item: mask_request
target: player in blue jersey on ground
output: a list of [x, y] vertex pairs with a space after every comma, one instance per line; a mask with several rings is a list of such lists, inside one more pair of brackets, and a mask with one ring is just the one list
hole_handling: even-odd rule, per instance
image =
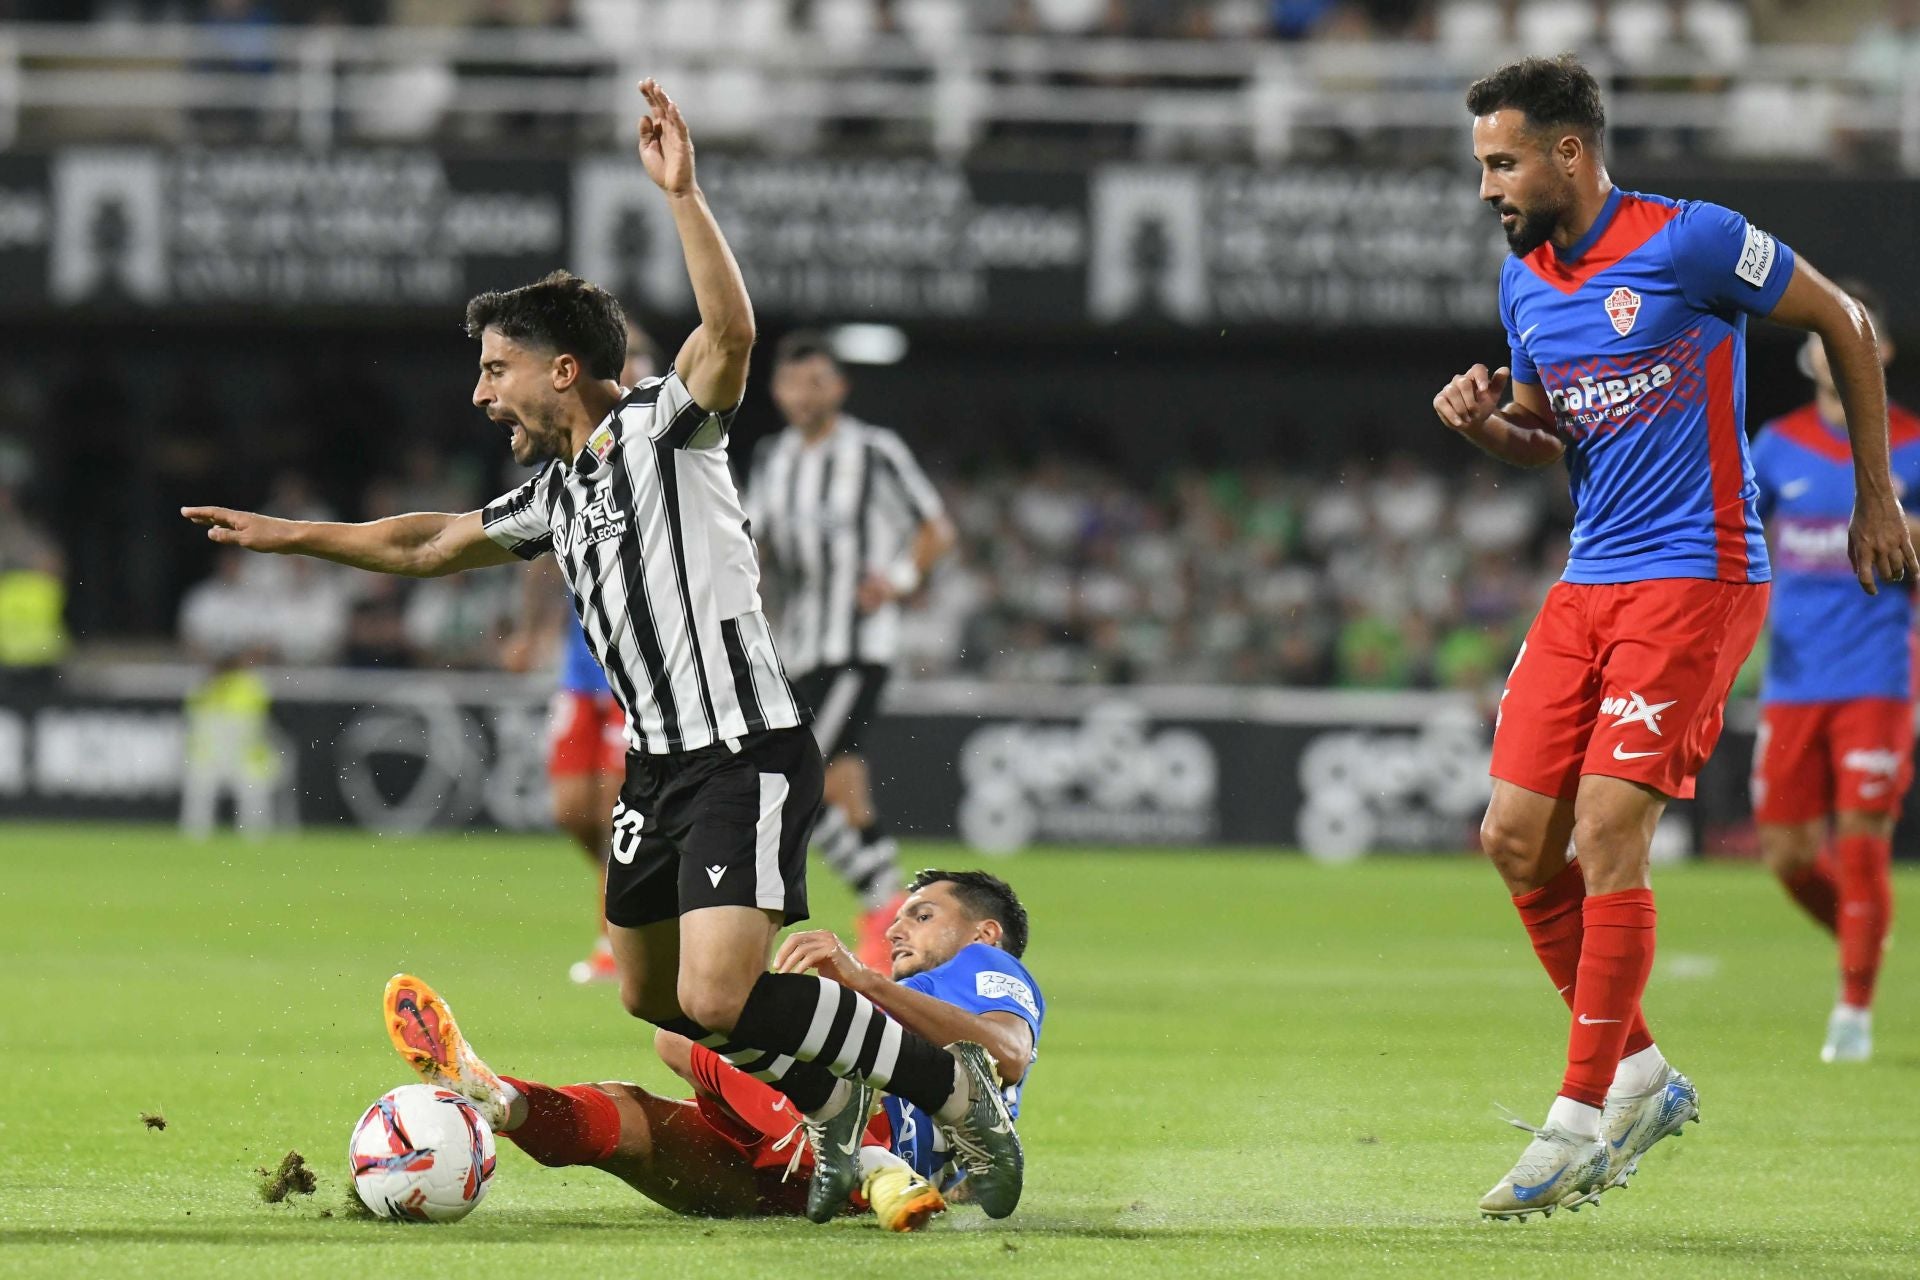
[[[1844, 407], [1820, 344], [1808, 342], [1800, 363], [1815, 385], [1814, 401], [1767, 424], [1753, 442], [1753, 458], [1762, 514], [1769, 523], [1775, 575], [1761, 722], [1751, 785], [1763, 856], [1791, 895], [1838, 940], [1841, 984], [1820, 1056], [1827, 1062], [1865, 1061], [1871, 1056], [1873, 995], [1893, 907], [1890, 869], [1892, 833], [1913, 773], [1913, 600], [1906, 589], [1864, 596], [1853, 583], [1845, 534], [1856, 494]], [[1910, 513], [1920, 504], [1920, 417], [1890, 405], [1891, 462], [1897, 490]], [[1885, 314], [1863, 285], [1842, 282], [1877, 321]], [[1881, 360], [1891, 361], [1892, 345], [1882, 336]], [[1820, 856], [1831, 834], [1830, 857]]]
[[[389, 1023], [396, 1048], [429, 1082], [472, 1098], [492, 1127], [550, 1167], [591, 1166], [614, 1175], [669, 1210], [702, 1217], [805, 1216], [821, 1222], [845, 1210], [821, 1202], [810, 1186], [812, 1158], [790, 1103], [771, 1087], [729, 1065], [706, 1047], [661, 1030], [655, 1041], [664, 1062], [695, 1088], [694, 1098], [674, 1101], [622, 1081], [556, 1087], [494, 1073], [468, 1046], [444, 1001], [417, 978], [398, 974], [388, 986], [387, 1009], [397, 988], [406, 990], [431, 1028], [433, 1061], [421, 1060], [418, 1036], [404, 1036]], [[1015, 1117], [1044, 1021], [1045, 999], [1021, 959], [1028, 941], [1028, 914], [1009, 885], [986, 872], [927, 870], [917, 875], [887, 937], [892, 948], [891, 975], [869, 969], [829, 931], [797, 932], [786, 939], [774, 961], [779, 972], [814, 972], [857, 991], [908, 1029], [939, 1044], [967, 1039], [986, 1046]], [[933, 1120], [919, 1109], [887, 1094], [860, 1141], [861, 1198], [852, 1211], [868, 1208], [890, 1230], [915, 1231], [946, 1206], [948, 1196], [966, 1199], [965, 1183]]]
[[1546, 599], [1507, 680], [1493, 745], [1493, 789], [1481, 843], [1506, 883], [1540, 960], [1572, 1012], [1565, 1077], [1541, 1127], [1514, 1166], [1479, 1202], [1486, 1216], [1512, 1219], [1585, 1203], [1627, 1180], [1648, 1148], [1699, 1114], [1696, 1088], [1660, 1055], [1639, 1008], [1654, 956], [1655, 908], [1648, 871], [1652, 834], [1670, 797], [1686, 797], [1719, 736], [1725, 696], [1762, 626], [1771, 577], [1743, 426], [1746, 317], [1758, 315], [1818, 334], [1846, 412], [1857, 495], [1848, 535], [1848, 562], [1861, 589], [1920, 576], [1912, 541], [1891, 479], [1884, 383], [1870, 318], [1855, 301], [1764, 231], [1722, 206], [1626, 192], [1614, 187], [1603, 162], [1604, 115], [1595, 78], [1571, 56], [1518, 61], [1473, 84], [1467, 95], [1482, 198], [1495, 211], [1512, 251], [1499, 283], [1511, 364], [1491, 371], [1481, 364], [1454, 378], [1433, 400], [1440, 421], [1491, 455], [1526, 468], [1567, 461], [1576, 516], [1567, 571]]
[[[578, 618], [568, 606], [566, 587], [553, 560], [544, 558], [527, 567], [519, 624], [507, 644], [502, 666], [523, 673], [548, 660], [554, 645], [558, 645], [558, 687], [550, 703], [548, 769], [553, 820], [588, 855], [603, 890], [612, 811], [625, 776], [625, 719], [603, 671], [588, 646]], [[588, 957], [571, 965], [570, 976], [577, 983], [617, 981], [618, 971], [607, 935], [603, 905], [597, 897], [595, 914], [598, 937]], [[622, 384], [631, 388], [656, 375], [658, 347], [629, 317]]]

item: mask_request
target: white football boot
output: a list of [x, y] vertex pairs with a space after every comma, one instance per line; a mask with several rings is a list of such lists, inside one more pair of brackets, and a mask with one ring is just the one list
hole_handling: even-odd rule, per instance
[[1534, 1135], [1517, 1163], [1478, 1203], [1482, 1216], [1494, 1220], [1524, 1220], [1534, 1214], [1549, 1216], [1562, 1205], [1577, 1209], [1605, 1188], [1609, 1166], [1606, 1145], [1598, 1139], [1584, 1138], [1556, 1125], [1539, 1129], [1511, 1115], [1507, 1122]]
[[1852, 1063], [1869, 1061], [1872, 1053], [1872, 1011], [1841, 1003], [1836, 1005], [1830, 1016], [1825, 1042], [1821, 1051], [1821, 1060], [1826, 1063]]
[[1618, 1095], [1608, 1093], [1601, 1121], [1601, 1135], [1609, 1157], [1610, 1176], [1588, 1199], [1596, 1199], [1602, 1190], [1625, 1186], [1638, 1167], [1640, 1159], [1653, 1145], [1669, 1136], [1681, 1136], [1684, 1124], [1700, 1120], [1698, 1091], [1689, 1078], [1667, 1065], [1662, 1078], [1645, 1091]]

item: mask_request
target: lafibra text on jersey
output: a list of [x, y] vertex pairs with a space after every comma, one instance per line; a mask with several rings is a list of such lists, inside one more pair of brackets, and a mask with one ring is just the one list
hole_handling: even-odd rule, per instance
[[1549, 389], [1548, 396], [1550, 406], [1563, 427], [1571, 429], [1596, 429], [1611, 420], [1624, 420], [1634, 412], [1638, 398], [1647, 391], [1663, 388], [1672, 382], [1675, 373], [1670, 365], [1660, 362], [1648, 370], [1614, 378], [1581, 377], [1572, 385]]

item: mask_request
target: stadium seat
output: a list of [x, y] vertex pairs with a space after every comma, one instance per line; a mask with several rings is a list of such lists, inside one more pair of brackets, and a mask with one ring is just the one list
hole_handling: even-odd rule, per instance
[[1435, 39], [1439, 47], [1449, 55], [1479, 58], [1489, 49], [1501, 47], [1505, 43], [1501, 7], [1495, 0], [1448, 0], [1439, 6], [1435, 16]]
[[815, 0], [813, 22], [815, 31], [823, 41], [835, 48], [843, 49], [865, 45], [875, 33], [875, 7], [870, 0]]
[[1598, 19], [1594, 6], [1587, 0], [1534, 0], [1520, 8], [1517, 23], [1518, 40], [1526, 53], [1552, 55], [1569, 50], [1579, 52], [1592, 46], [1598, 37]]
[[902, 26], [915, 43], [929, 50], [948, 48], [966, 36], [968, 30], [965, 5], [958, 0], [902, 0], [899, 9]]

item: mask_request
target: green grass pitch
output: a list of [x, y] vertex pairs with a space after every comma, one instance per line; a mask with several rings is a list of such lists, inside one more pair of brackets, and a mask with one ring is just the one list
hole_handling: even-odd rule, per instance
[[[702, 1276], [1091, 1276], [1914, 1276], [1920, 1260], [1920, 950], [1896, 947], [1884, 978], [1877, 1061], [1864, 1068], [1822, 1067], [1816, 1053], [1833, 989], [1833, 949], [1757, 868], [1691, 867], [1660, 871], [1661, 953], [1647, 1008], [1664, 1049], [1701, 1084], [1705, 1122], [1650, 1154], [1636, 1183], [1589, 1213], [1512, 1226], [1480, 1222], [1472, 1207], [1525, 1141], [1495, 1119], [1493, 1103], [1542, 1114], [1558, 1077], [1565, 1020], [1489, 870], [1466, 859], [1385, 859], [1328, 869], [1295, 857], [1181, 852], [1038, 854], [999, 864], [1032, 906], [1031, 962], [1052, 1014], [1027, 1099], [1028, 1188], [1019, 1214], [1000, 1224], [961, 1210], [921, 1237], [891, 1237], [868, 1222], [713, 1222], [674, 1218], [592, 1170], [544, 1171], [504, 1141], [494, 1189], [474, 1217], [451, 1227], [402, 1227], [343, 1215], [347, 1130], [369, 1100], [409, 1077], [388, 1048], [377, 1014], [383, 980], [405, 967], [438, 984], [496, 1067], [558, 1083], [614, 1077], [668, 1085], [610, 990], [567, 984], [589, 920], [587, 872], [557, 837], [384, 839], [340, 833], [192, 846], [165, 830], [13, 826], [0, 839], [0, 1276]], [[253, 1170], [292, 1149], [306, 1153], [322, 1177], [317, 1196], [263, 1204]], [[827, 875], [815, 873], [815, 916], [842, 924], [849, 902]], [[951, 848], [921, 845], [910, 860], [972, 861]], [[1920, 874], [1901, 872], [1896, 892], [1920, 910]], [[165, 1131], [143, 1127], [141, 1112], [164, 1113]]]

